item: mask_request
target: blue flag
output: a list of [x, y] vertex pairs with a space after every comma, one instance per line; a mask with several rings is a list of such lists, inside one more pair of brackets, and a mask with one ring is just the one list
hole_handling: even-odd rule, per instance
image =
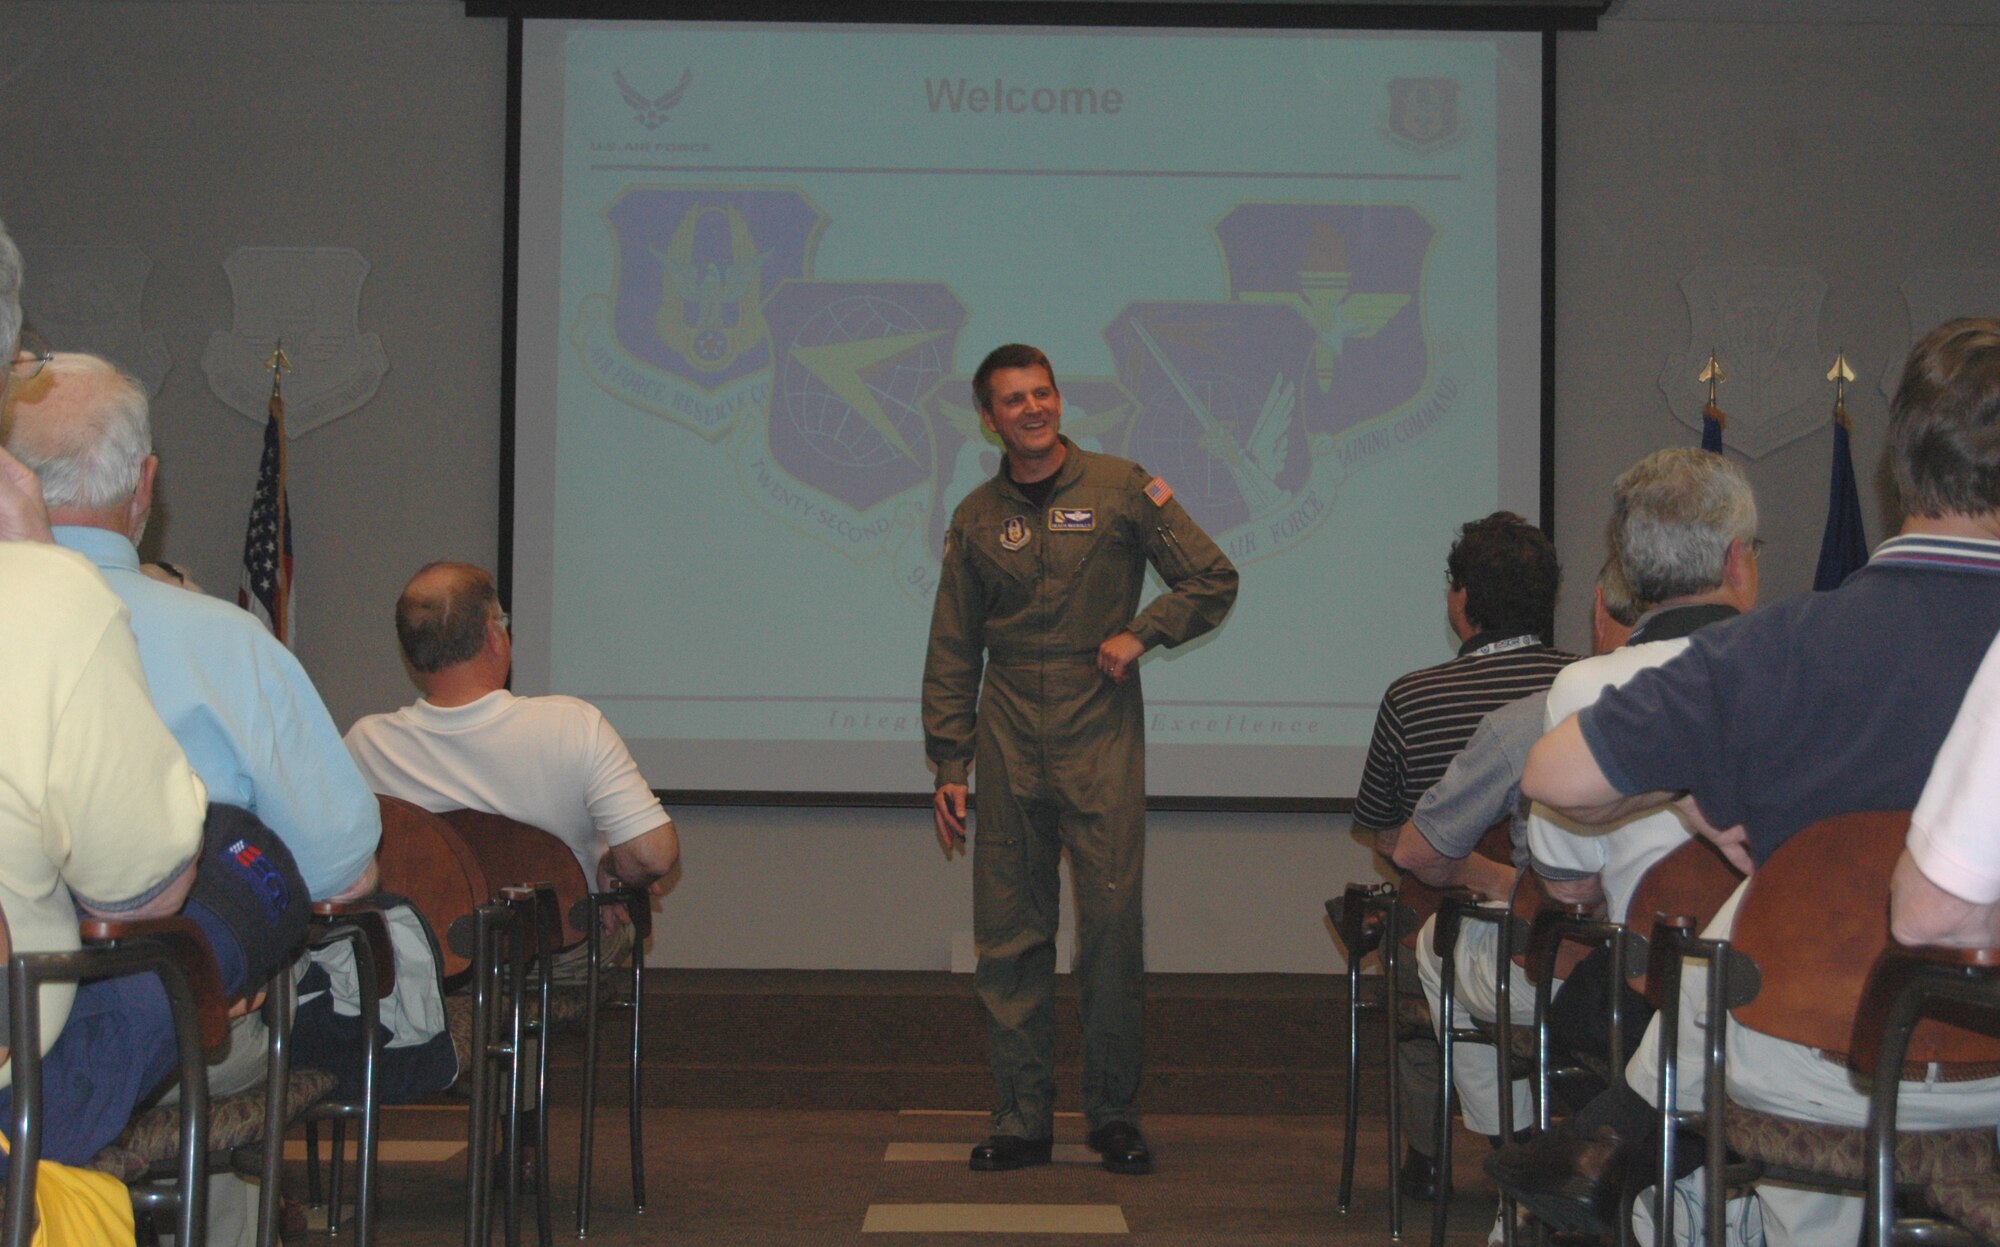
[[1849, 431], [1844, 418], [1834, 420], [1834, 437], [1827, 518], [1813, 588], [1820, 591], [1836, 589], [1849, 575], [1868, 561], [1868, 550], [1856, 479], [1852, 462]]
[[1701, 448], [1720, 455], [1723, 451], [1723, 431], [1726, 420], [1724, 413], [1711, 402], [1703, 407]]

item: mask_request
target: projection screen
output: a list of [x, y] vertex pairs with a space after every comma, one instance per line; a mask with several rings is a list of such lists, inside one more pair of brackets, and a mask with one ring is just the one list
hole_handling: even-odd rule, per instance
[[656, 788], [744, 794], [928, 794], [918, 691], [942, 536], [954, 505], [1001, 462], [970, 395], [969, 375], [991, 347], [1019, 340], [1043, 347], [1055, 362], [1069, 438], [1158, 472], [1243, 571], [1239, 605], [1218, 632], [1144, 661], [1150, 790], [1163, 801], [1335, 802], [1352, 796], [1382, 688], [1400, 672], [1450, 658], [1441, 570], [1457, 525], [1502, 507], [1540, 518], [1542, 452], [1543, 43], [1540, 34], [573, 22], [527, 21], [522, 64], [511, 575], [518, 692], [575, 694], [605, 709]]

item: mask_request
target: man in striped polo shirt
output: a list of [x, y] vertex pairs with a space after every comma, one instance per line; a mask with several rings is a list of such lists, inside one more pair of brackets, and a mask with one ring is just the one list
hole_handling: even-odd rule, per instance
[[1461, 643], [1458, 655], [1448, 662], [1406, 674], [1389, 685], [1379, 711], [1353, 813], [1355, 829], [1370, 833], [1383, 856], [1393, 855], [1397, 835], [1424, 793], [1439, 780], [1488, 712], [1547, 688], [1561, 669], [1578, 658], [1549, 646], [1560, 571], [1553, 545], [1541, 530], [1514, 513], [1502, 511], [1464, 525], [1447, 558], [1449, 624]]
[[[1392, 859], [1399, 833], [1426, 792], [1437, 783], [1490, 711], [1547, 689], [1559, 671], [1578, 658], [1549, 646], [1561, 569], [1553, 545], [1541, 530], [1514, 513], [1501, 511], [1464, 525], [1447, 556], [1447, 615], [1461, 648], [1449, 662], [1405, 674], [1389, 685], [1380, 708], [1353, 813], [1354, 827], [1373, 836], [1378, 853]], [[1436, 1189], [1430, 1139], [1420, 1130], [1413, 1132], [1401, 1171], [1402, 1190], [1411, 1197], [1428, 1200]], [[1404, 1045], [1403, 1067], [1428, 1087], [1435, 1054], [1424, 1045]]]

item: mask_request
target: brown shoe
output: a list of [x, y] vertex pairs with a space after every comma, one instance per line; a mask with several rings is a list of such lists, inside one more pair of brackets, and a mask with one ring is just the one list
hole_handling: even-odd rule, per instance
[[1584, 1133], [1563, 1123], [1526, 1141], [1497, 1149], [1485, 1159], [1484, 1170], [1500, 1190], [1513, 1197], [1551, 1227], [1564, 1232], [1614, 1237], [1622, 1187], [1633, 1149], [1625, 1145], [1616, 1130], [1606, 1125]]

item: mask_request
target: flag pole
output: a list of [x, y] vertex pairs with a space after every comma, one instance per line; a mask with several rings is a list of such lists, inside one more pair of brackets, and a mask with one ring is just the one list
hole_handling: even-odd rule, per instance
[[1707, 384], [1707, 400], [1702, 411], [1702, 448], [1720, 454], [1723, 450], [1723, 433], [1728, 419], [1717, 404], [1719, 384], [1727, 378], [1715, 352], [1712, 348], [1706, 364], [1696, 379]]
[[1845, 388], [1856, 376], [1842, 352], [1838, 353], [1826, 379], [1835, 383], [1836, 391], [1831, 420], [1833, 429], [1827, 516], [1814, 579], [1814, 589], [1821, 592], [1838, 588], [1844, 580], [1867, 561], [1868, 550], [1851, 450], [1851, 419], [1845, 406]]

